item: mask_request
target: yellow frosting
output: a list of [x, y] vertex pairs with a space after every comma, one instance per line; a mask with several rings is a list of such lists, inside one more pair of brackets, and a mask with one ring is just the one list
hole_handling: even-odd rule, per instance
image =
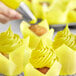
[[69, 47], [75, 50], [76, 50], [76, 40], [75, 35], [71, 33], [67, 25], [66, 28], [62, 31], [58, 32], [54, 39], [54, 41], [53, 46], [55, 50], [57, 48], [63, 44], [65, 44]]
[[43, 48], [41, 49], [37, 49], [32, 51], [32, 54], [30, 60], [31, 64], [36, 68], [38, 68], [49, 67], [50, 68], [56, 59], [56, 56], [53, 50], [49, 48]]
[[4, 53], [8, 53], [7, 54], [13, 51], [17, 48], [24, 44], [25, 41], [23, 39], [19, 39], [21, 38], [16, 34], [12, 34], [14, 33], [12, 32], [10, 26], [9, 29], [7, 31], [0, 34], [0, 52]]
[[6, 0], [8, 1], [4, 0], [0, 0], [9, 7], [13, 9], [17, 9], [18, 8], [20, 4], [23, 0]]

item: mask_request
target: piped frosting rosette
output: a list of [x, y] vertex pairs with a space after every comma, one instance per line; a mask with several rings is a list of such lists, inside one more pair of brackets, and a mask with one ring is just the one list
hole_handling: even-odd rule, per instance
[[[30, 61], [26, 66], [24, 72], [25, 76], [58, 76], [60, 72], [61, 66], [62, 65], [58, 62], [58, 58], [57, 58], [55, 53], [53, 49], [52, 48], [52, 44], [51, 46], [52, 42], [51, 44], [52, 41], [47, 38], [47, 34], [46, 36], [41, 38], [36, 48], [33, 50], [32, 51], [30, 59]], [[45, 74], [38, 70], [39, 69], [45, 68], [44, 67], [50, 68], [49, 69], [46, 73], [47, 74]]]
[[30, 63], [36, 68], [43, 68], [44, 66], [47, 67], [51, 67], [54, 62], [56, 59], [56, 55], [53, 50], [46, 47], [47, 48], [40, 48], [42, 49], [38, 48], [32, 51], [32, 54], [30, 59]]
[[53, 45], [54, 49], [55, 49], [59, 47], [63, 44], [67, 44], [66, 45], [74, 50], [76, 50], [76, 39], [75, 35], [71, 33], [68, 27], [68, 24], [63, 31], [59, 31], [55, 37], [54, 40], [53, 44], [54, 46]]
[[24, 65], [23, 67], [24, 63], [24, 58], [25, 46], [27, 45], [25, 45], [29, 39], [29, 38], [24, 39], [20, 39], [20, 38], [17, 34], [13, 34], [12, 30], [11, 32], [11, 27], [9, 27], [9, 28], [6, 32], [0, 33], [0, 74], [2, 74], [10, 76], [16, 75], [20, 74], [23, 70]]
[[[20, 29], [22, 33], [24, 38], [29, 37], [30, 37], [29, 43], [29, 47], [32, 49], [35, 49], [37, 46], [41, 38], [47, 36], [47, 38], [51, 39], [54, 31], [53, 29], [51, 30], [49, 30], [49, 26], [46, 20], [43, 20], [41, 23], [37, 24], [37, 25], [46, 29], [48, 31], [41, 36], [36, 35], [34, 32], [29, 29], [29, 28], [31, 25], [26, 22], [22, 22], [20, 26]], [[40, 30], [39, 28], [38, 33]], [[32, 26], [33, 26], [33, 25], [32, 24]], [[41, 30], [41, 32], [42, 32], [42, 31]]]
[[59, 62], [62, 64], [62, 68], [60, 74], [61, 75], [71, 75], [76, 73], [76, 38], [74, 34], [72, 34], [68, 28], [68, 26], [66, 26], [64, 30], [57, 33], [56, 37], [55, 35], [53, 46], [56, 52], [57, 57], [59, 58]]

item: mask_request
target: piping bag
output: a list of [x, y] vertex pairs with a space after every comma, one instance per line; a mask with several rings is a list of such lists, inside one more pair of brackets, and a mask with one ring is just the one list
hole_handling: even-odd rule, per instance
[[10, 8], [11, 8], [17, 11], [23, 15], [24, 20], [32, 24], [34, 24], [38, 21], [37, 20], [33, 14], [28, 7], [23, 1], [24, 0], [0, 0], [2, 2], [7, 6]]

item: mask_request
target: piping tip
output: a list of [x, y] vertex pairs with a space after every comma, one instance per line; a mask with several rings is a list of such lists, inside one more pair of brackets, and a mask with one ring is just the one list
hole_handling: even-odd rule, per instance
[[21, 2], [20, 5], [16, 10], [23, 15], [24, 20], [28, 22], [33, 24], [37, 22], [37, 19], [36, 18], [28, 7], [24, 2]]

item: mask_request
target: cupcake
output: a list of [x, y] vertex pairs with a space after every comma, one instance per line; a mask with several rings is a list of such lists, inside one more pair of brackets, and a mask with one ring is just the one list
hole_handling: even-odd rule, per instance
[[60, 72], [60, 75], [72, 75], [76, 73], [76, 36], [70, 32], [69, 28], [68, 27], [67, 25], [64, 30], [60, 31], [56, 34], [55, 39], [54, 37], [53, 47], [55, 50], [56, 54], [59, 59], [59, 61], [62, 65], [62, 68]]
[[54, 0], [32, 0], [32, 11], [37, 18], [44, 19], [44, 13], [47, 9], [48, 11], [49, 6], [50, 7]]
[[66, 21], [68, 12], [68, 8], [70, 3], [70, 1], [66, 0], [58, 1], [60, 0], [54, 0], [54, 2], [53, 2], [48, 10], [49, 11], [44, 12], [45, 16], [45, 18], [48, 22], [48, 23], [53, 25], [54, 24], [61, 24], [68, 23]]
[[[40, 40], [38, 45], [37, 46], [34, 50], [32, 50], [31, 56], [29, 62], [26, 66], [24, 72], [25, 76], [58, 76], [60, 72], [61, 66], [62, 65], [58, 62], [58, 58], [57, 58], [55, 53], [53, 49], [52, 50], [52, 46], [51, 44], [49, 48], [49, 44], [51, 43], [50, 39], [48, 43], [48, 39], [45, 41], [42, 40], [44, 39]], [[45, 43], [46, 41], [46, 45]]]
[[[51, 39], [54, 31], [53, 29], [49, 30], [49, 26], [46, 20], [45, 20], [40, 23], [36, 25], [32, 25], [32, 26], [26, 22], [22, 22], [20, 26], [20, 29], [22, 33], [24, 38], [29, 37], [30, 37], [29, 43], [29, 47], [32, 49], [35, 49], [37, 46], [41, 38], [45, 37], [47, 34], [47, 38]], [[32, 44], [31, 45], [31, 43], [32, 43]]]
[[76, 50], [76, 36], [70, 32], [69, 27], [68, 29], [68, 25], [67, 25], [64, 30], [58, 32], [54, 39], [53, 45], [55, 46], [53, 46], [55, 50], [56, 48], [60, 47], [62, 44], [66, 44], [66, 45], [74, 50]]
[[61, 0], [63, 1], [55, 0], [24, 0], [24, 2], [28, 5], [32, 12], [35, 16], [37, 18], [41, 19], [45, 19], [49, 22], [48, 23], [53, 25], [54, 24], [62, 24], [67, 23], [76, 22], [76, 15], [75, 17], [76, 13], [75, 14], [76, 10], [75, 12], [76, 4], [75, 6], [76, 2], [75, 0]]
[[0, 74], [9, 75], [9, 76], [16, 75], [20, 74], [23, 70], [24, 66], [24, 60], [25, 48], [26, 44], [29, 39], [30, 38], [22, 39], [18, 36], [18, 35], [13, 33], [11, 29], [11, 27], [8, 27], [10, 28], [6, 31], [2, 33], [0, 33]]
[[58, 0], [50, 0], [52, 1], [48, 0], [33, 0], [31, 1], [32, 5], [32, 11], [37, 18], [42, 19], [46, 19], [47, 20], [49, 24], [62, 24], [67, 23], [67, 16], [69, 9], [69, 8], [71, 5], [70, 6], [71, 1], [65, 0], [60, 1]]
[[68, 23], [72, 23], [76, 22], [76, 1], [74, 0], [72, 0], [69, 6], [69, 9], [67, 17], [67, 21]]

